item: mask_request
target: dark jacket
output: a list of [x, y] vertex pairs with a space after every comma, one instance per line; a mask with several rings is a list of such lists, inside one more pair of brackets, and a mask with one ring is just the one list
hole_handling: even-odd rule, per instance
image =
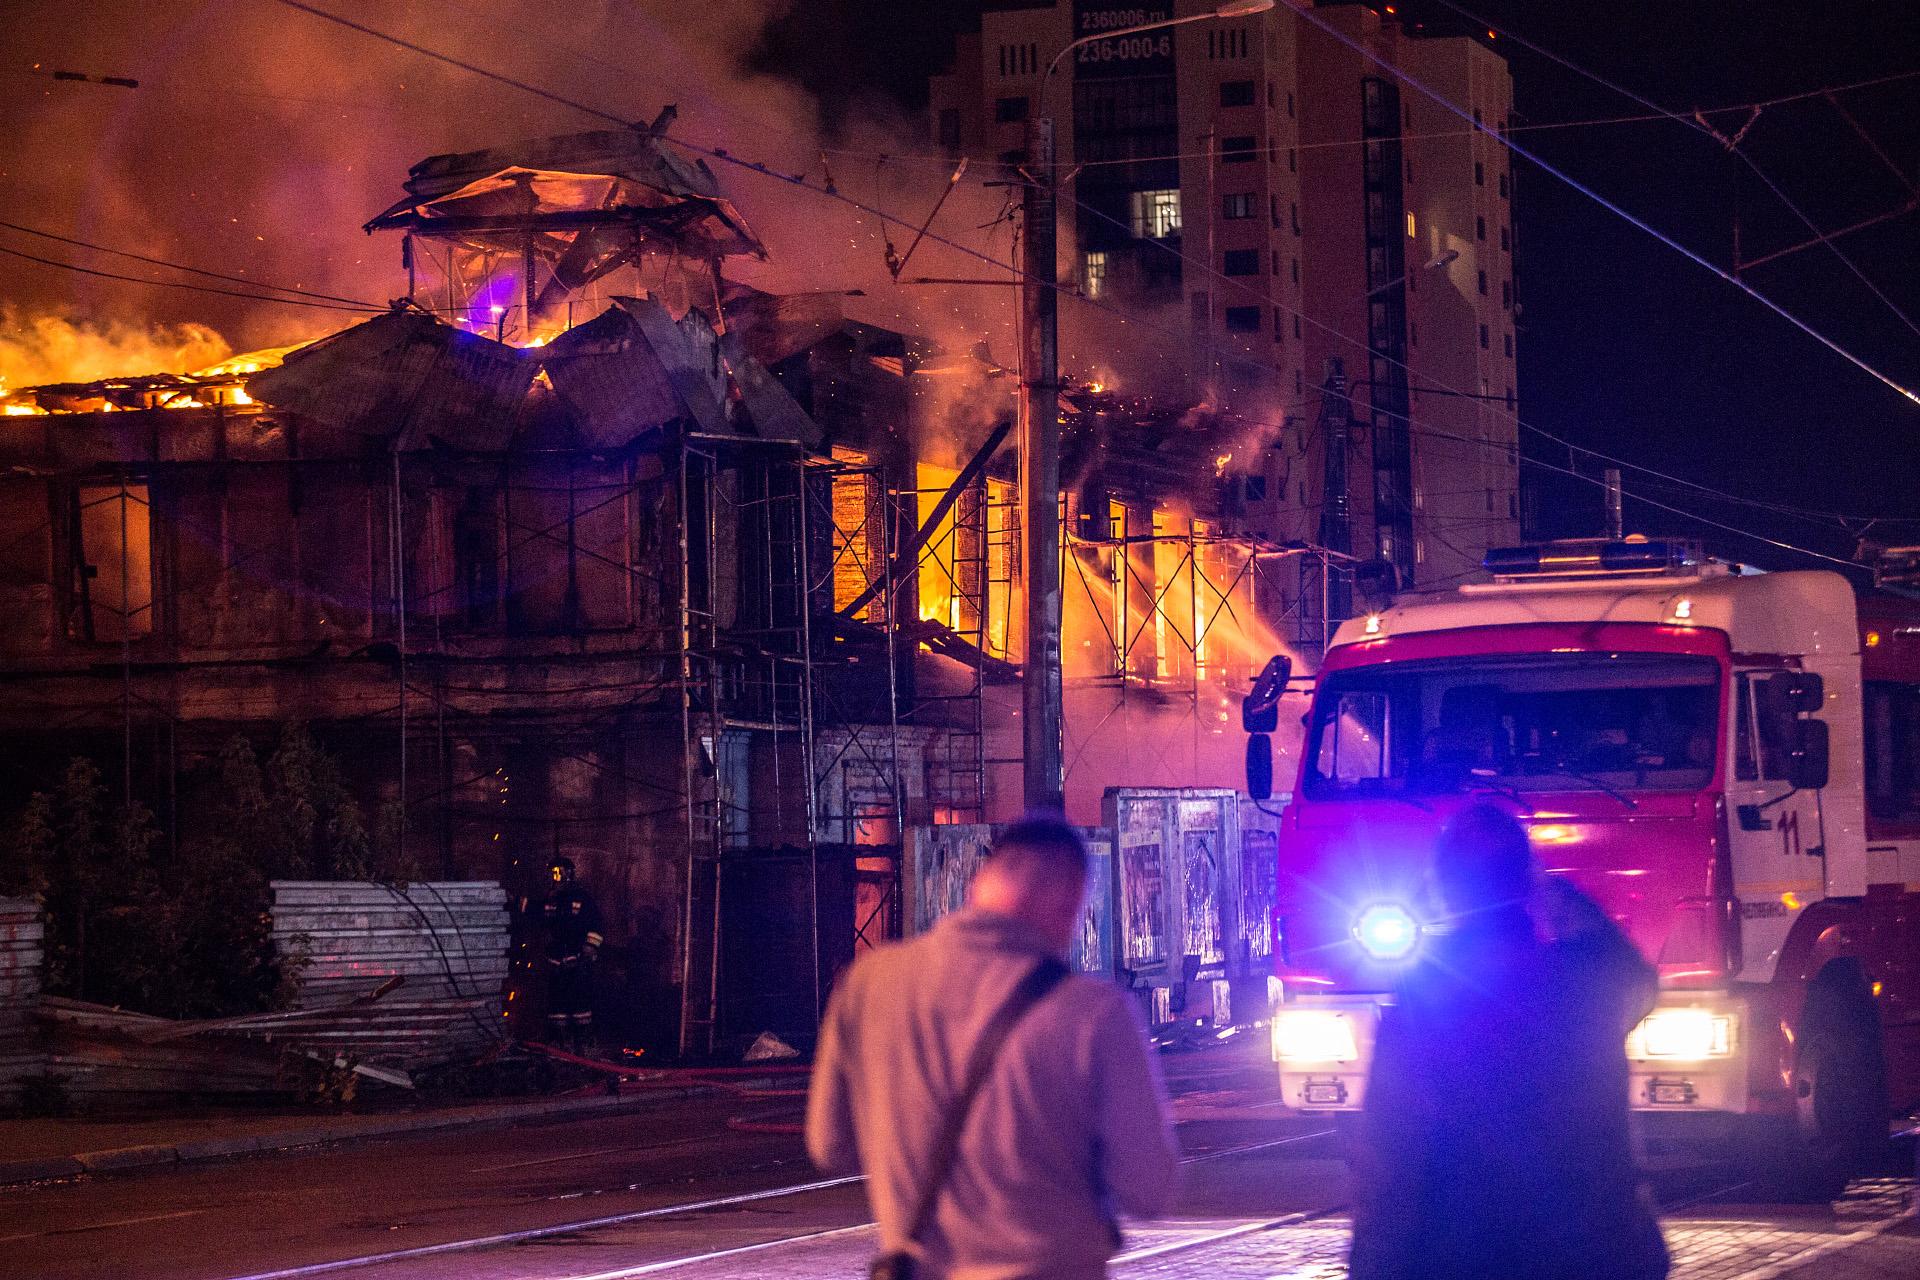
[[1523, 909], [1501, 909], [1434, 939], [1381, 1022], [1355, 1152], [1356, 1197], [1350, 1280], [1446, 1280], [1452, 1276], [1517, 1280], [1656, 1280], [1667, 1275], [1668, 1255], [1630, 1147], [1625, 1035], [1650, 1006], [1655, 974], [1623, 935], [1596, 911], [1584, 931], [1560, 941], [1542, 942]]

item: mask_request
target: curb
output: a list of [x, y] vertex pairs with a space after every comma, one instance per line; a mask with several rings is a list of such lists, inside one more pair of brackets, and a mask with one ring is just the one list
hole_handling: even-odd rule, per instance
[[522, 1103], [494, 1103], [465, 1109], [368, 1119], [366, 1124], [337, 1128], [309, 1126], [275, 1132], [108, 1149], [71, 1155], [0, 1161], [0, 1186], [91, 1174], [147, 1170], [243, 1155], [355, 1142], [397, 1135], [502, 1124], [556, 1115], [611, 1110], [644, 1109], [717, 1091], [700, 1085], [659, 1089], [628, 1096], [593, 1095]]

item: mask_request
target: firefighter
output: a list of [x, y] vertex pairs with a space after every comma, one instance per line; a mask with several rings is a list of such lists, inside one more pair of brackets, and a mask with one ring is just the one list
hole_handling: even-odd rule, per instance
[[604, 939], [599, 911], [592, 893], [577, 881], [573, 861], [557, 855], [548, 867], [551, 889], [539, 907], [546, 981], [548, 1041], [584, 1055], [595, 1050], [592, 1005], [592, 970], [594, 956]]

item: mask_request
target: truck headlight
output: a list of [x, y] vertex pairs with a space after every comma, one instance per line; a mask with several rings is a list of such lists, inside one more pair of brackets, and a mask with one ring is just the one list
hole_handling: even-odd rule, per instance
[[1656, 1009], [1640, 1022], [1627, 1037], [1627, 1056], [1632, 1059], [1656, 1059], [1676, 1061], [1701, 1061], [1732, 1056], [1734, 1016], [1709, 1009], [1676, 1007]]
[[1349, 1014], [1321, 1009], [1283, 1009], [1275, 1015], [1272, 1025], [1272, 1046], [1275, 1060], [1280, 1062], [1341, 1063], [1353, 1062], [1359, 1057], [1356, 1037]]
[[1418, 922], [1407, 908], [1397, 903], [1376, 903], [1361, 910], [1355, 917], [1352, 935], [1369, 957], [1381, 961], [1398, 961], [1407, 959], [1417, 947], [1420, 934]]

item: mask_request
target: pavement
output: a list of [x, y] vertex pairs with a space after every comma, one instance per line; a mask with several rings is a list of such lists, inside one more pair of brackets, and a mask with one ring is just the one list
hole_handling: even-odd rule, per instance
[[161, 1170], [187, 1163], [454, 1129], [512, 1125], [537, 1119], [658, 1108], [710, 1090], [701, 1085], [659, 1086], [613, 1096], [596, 1087], [561, 1095], [427, 1106], [368, 1114], [289, 1108], [210, 1108], [165, 1115], [120, 1115], [0, 1119], [0, 1186], [87, 1174]]
[[[145, 1280], [310, 1280], [337, 1275], [382, 1280], [613, 1280], [670, 1271], [681, 1280], [808, 1279], [862, 1274], [875, 1241], [859, 1181], [818, 1175], [790, 1130], [799, 1099], [751, 1090], [638, 1099], [560, 1099], [577, 1109], [458, 1108], [468, 1121], [357, 1144], [322, 1135], [301, 1149], [247, 1159], [180, 1161], [167, 1170], [143, 1165], [111, 1177], [72, 1177], [13, 1188], [0, 1197], [0, 1271], [29, 1280], [75, 1280], [136, 1275]], [[1185, 1163], [1181, 1199], [1167, 1218], [1127, 1224], [1127, 1248], [1111, 1268], [1115, 1280], [1340, 1280], [1349, 1239], [1347, 1170], [1326, 1121], [1281, 1110], [1261, 1045], [1232, 1043], [1165, 1057]], [[1676, 1280], [1903, 1280], [1920, 1274], [1914, 1178], [1894, 1166], [1830, 1206], [1748, 1203], [1739, 1170], [1705, 1166], [1657, 1182]], [[397, 1122], [405, 1117], [337, 1117], [335, 1121]]]

